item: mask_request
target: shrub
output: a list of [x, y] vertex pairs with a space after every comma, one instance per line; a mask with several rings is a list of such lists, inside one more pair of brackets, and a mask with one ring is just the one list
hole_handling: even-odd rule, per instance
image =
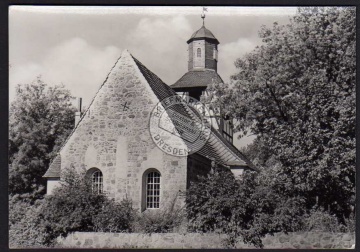
[[183, 207], [176, 206], [177, 194], [167, 207], [162, 210], [160, 209], [149, 209], [137, 215], [135, 221], [134, 219], [133, 228], [134, 232], [145, 233], [149, 234], [154, 233], [167, 233], [174, 232], [175, 229], [179, 229], [182, 224], [184, 223], [185, 219], [185, 212]]
[[345, 218], [345, 231], [348, 232], [354, 233], [356, 229], [356, 217], [354, 213], [351, 213], [349, 217], [350, 218]]
[[191, 185], [187, 193], [186, 204], [190, 230], [199, 232], [214, 232], [226, 234], [225, 245], [228, 247], [235, 247], [240, 238], [243, 242], [255, 245], [257, 247], [264, 247], [260, 239], [266, 235], [281, 231], [287, 232], [300, 230], [303, 224], [300, 217], [305, 214], [304, 207], [304, 199], [300, 197], [291, 197], [280, 193], [271, 183], [265, 182], [268, 178], [250, 171], [244, 173], [243, 180], [236, 180], [230, 171], [222, 169], [216, 168], [206, 177], [199, 177], [198, 182]]
[[100, 212], [96, 215], [92, 219], [94, 227], [94, 231], [99, 232], [132, 232], [132, 223], [135, 217], [135, 213], [132, 207], [132, 202], [126, 199], [119, 203], [117, 203], [112, 199], [104, 202], [104, 204]]
[[41, 211], [41, 200], [35, 201], [34, 205], [25, 199], [22, 199], [19, 195], [15, 195], [10, 197], [9, 202], [9, 248], [41, 248], [45, 247], [43, 243], [45, 239], [45, 231], [42, 227], [42, 221], [39, 215]]
[[187, 193], [186, 200], [186, 206], [188, 221], [189, 222], [188, 227], [190, 231], [201, 232], [211, 232], [223, 227], [223, 225], [228, 223], [232, 217], [233, 209], [236, 205], [237, 201], [233, 194], [238, 190], [238, 185], [232, 175], [221, 170], [213, 171], [206, 177], [199, 177], [199, 179], [196, 183], [192, 183]]
[[346, 228], [343, 224], [341, 224], [336, 216], [331, 214], [323, 209], [324, 208], [321, 208], [317, 209], [312, 209], [305, 220], [305, 225], [304, 230], [307, 231], [313, 231], [332, 232], [344, 232]]
[[73, 170], [66, 170], [62, 175], [63, 181], [60, 187], [56, 188], [53, 195], [48, 196], [42, 209], [41, 217], [44, 219], [44, 227], [46, 231], [46, 238], [45, 243], [50, 244], [59, 236], [66, 237], [68, 233], [77, 231], [88, 232], [94, 231], [115, 232], [126, 232], [130, 231], [130, 224], [133, 219], [133, 212], [131, 202], [126, 200], [118, 204], [113, 200], [108, 199], [105, 194], [97, 194], [92, 192], [91, 185], [85, 175], [85, 171], [79, 174]]

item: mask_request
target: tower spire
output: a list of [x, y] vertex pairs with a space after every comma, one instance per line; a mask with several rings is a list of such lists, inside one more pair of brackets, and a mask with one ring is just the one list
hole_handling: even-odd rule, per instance
[[205, 15], [205, 10], [207, 13], [207, 8], [203, 7], [203, 8], [202, 12], [201, 17], [203, 20], [203, 26], [206, 26], [204, 25]]

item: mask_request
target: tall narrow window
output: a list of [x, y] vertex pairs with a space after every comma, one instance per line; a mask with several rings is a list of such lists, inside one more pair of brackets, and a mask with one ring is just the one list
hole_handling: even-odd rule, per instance
[[98, 168], [94, 167], [88, 170], [85, 175], [86, 180], [90, 183], [91, 187], [93, 193], [100, 194], [104, 192], [103, 189], [103, 174]]
[[92, 192], [95, 193], [99, 194], [103, 193], [103, 175], [101, 171], [99, 170], [95, 170], [91, 175], [91, 180]]
[[197, 57], [201, 57], [201, 49], [199, 48], [197, 48]]
[[155, 171], [150, 171], [146, 176], [146, 208], [149, 209], [159, 208], [160, 206], [160, 180], [161, 176], [159, 172]]

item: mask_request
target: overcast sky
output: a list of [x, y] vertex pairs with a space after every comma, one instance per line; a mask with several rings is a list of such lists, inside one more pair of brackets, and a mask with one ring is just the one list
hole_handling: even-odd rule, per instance
[[[82, 97], [85, 106], [89, 103], [124, 49], [128, 49], [132, 55], [169, 85], [177, 81], [187, 70], [187, 41], [193, 33], [201, 27], [202, 23], [201, 14], [203, 7], [78, 7], [11, 6], [9, 13], [9, 57], [10, 61], [9, 84], [9, 97], [10, 103], [14, 98], [16, 85], [20, 83], [31, 83], [39, 74], [46, 83], [53, 85], [62, 83], [71, 91], [73, 96]], [[220, 42], [219, 49], [218, 72], [226, 83], [236, 70], [233, 63], [238, 58], [253, 50], [256, 46], [261, 44], [258, 34], [261, 25], [272, 26], [273, 22], [284, 24], [288, 23], [289, 17], [295, 14], [297, 8], [283, 7], [208, 7], [206, 14], [205, 25]]]

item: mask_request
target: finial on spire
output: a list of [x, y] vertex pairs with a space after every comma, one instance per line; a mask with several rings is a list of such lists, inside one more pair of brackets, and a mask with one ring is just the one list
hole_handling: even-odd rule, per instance
[[202, 12], [201, 17], [203, 20], [203, 25], [204, 27], [205, 14], [205, 10], [207, 13], [207, 8], [205, 7], [204, 6]]

